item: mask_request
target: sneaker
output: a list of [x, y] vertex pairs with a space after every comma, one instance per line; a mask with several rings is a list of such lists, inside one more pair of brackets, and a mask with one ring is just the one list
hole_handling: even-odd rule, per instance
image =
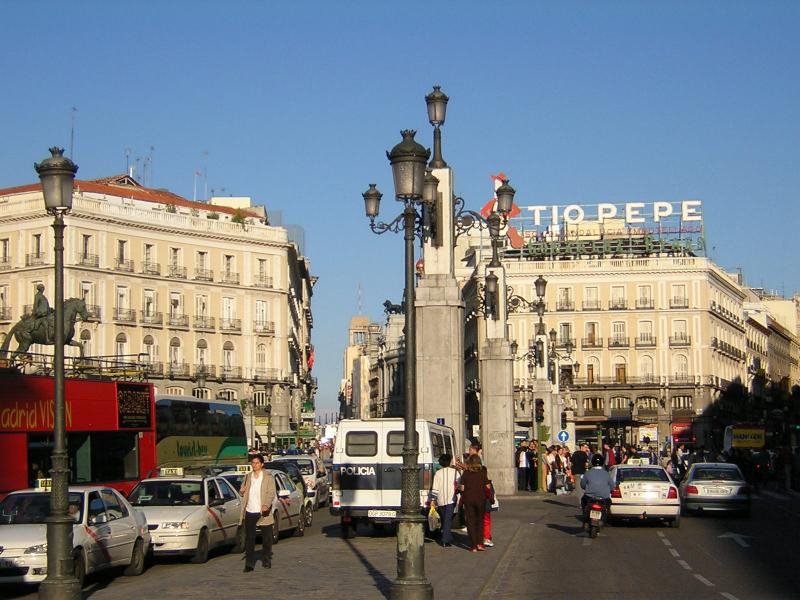
[[494, 542], [493, 544], [492, 540], [484, 540], [483, 545], [489, 547], [494, 547]]
[[477, 547], [477, 551], [485, 551], [486, 549], [484, 545], [483, 544], [479, 544]]

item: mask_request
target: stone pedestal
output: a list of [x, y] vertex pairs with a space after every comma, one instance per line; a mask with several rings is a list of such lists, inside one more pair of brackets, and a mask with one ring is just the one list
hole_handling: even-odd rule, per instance
[[464, 305], [459, 288], [453, 275], [426, 274], [421, 278], [416, 290], [417, 349], [417, 413], [419, 418], [435, 422], [440, 418], [455, 431], [456, 456], [465, 451], [464, 358]]
[[516, 470], [514, 462], [514, 413], [512, 367], [512, 355], [508, 340], [498, 338], [487, 340], [480, 351], [480, 374], [481, 390], [480, 413], [480, 439], [483, 449], [484, 462], [497, 494], [504, 495], [514, 494], [516, 490]]

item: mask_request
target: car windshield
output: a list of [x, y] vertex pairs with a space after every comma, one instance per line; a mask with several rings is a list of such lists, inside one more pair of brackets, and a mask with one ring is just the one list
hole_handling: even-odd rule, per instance
[[166, 480], [141, 482], [131, 493], [128, 499], [135, 506], [147, 506], [202, 505], [204, 501], [200, 481]]
[[[31, 492], [8, 495], [0, 504], [0, 525], [29, 524], [37, 524], [44, 523], [50, 512], [50, 497], [48, 492]], [[77, 522], [81, 522], [83, 511], [83, 494], [71, 492], [68, 499], [69, 514]]]
[[298, 459], [291, 461], [297, 465], [302, 475], [311, 475], [315, 474], [315, 470], [313, 461], [305, 459]]
[[659, 468], [630, 468], [628, 469], [618, 469], [617, 474], [618, 482], [649, 481], [664, 482], [669, 482], [669, 478], [664, 470]]
[[705, 467], [696, 468], [692, 480], [705, 481], [721, 480], [724, 481], [740, 481], [743, 479], [737, 467], [715, 467], [713, 468]]

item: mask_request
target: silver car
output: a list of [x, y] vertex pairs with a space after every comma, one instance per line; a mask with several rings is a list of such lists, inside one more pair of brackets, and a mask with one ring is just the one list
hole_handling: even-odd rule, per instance
[[694, 511], [734, 511], [746, 515], [750, 512], [750, 488], [737, 465], [729, 463], [695, 463], [690, 468], [680, 485], [679, 491], [685, 514]]

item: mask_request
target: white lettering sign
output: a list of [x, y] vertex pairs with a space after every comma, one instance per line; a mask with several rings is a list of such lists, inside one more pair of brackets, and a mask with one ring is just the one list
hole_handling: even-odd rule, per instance
[[672, 201], [656, 201], [651, 203], [637, 202], [631, 202], [617, 205], [612, 203], [597, 203], [595, 211], [590, 211], [585, 207], [575, 204], [566, 205], [561, 212], [558, 205], [532, 205], [523, 208], [532, 214], [534, 226], [541, 226], [543, 221], [549, 220], [549, 225], [558, 225], [561, 220], [567, 224], [572, 225], [587, 221], [597, 221], [601, 223], [611, 219], [624, 218], [626, 224], [641, 224], [649, 220], [658, 223], [670, 217], [679, 217], [682, 222], [702, 222], [702, 202], [698, 200]]
[[340, 466], [340, 474], [353, 475], [375, 475], [375, 468], [370, 466]]

